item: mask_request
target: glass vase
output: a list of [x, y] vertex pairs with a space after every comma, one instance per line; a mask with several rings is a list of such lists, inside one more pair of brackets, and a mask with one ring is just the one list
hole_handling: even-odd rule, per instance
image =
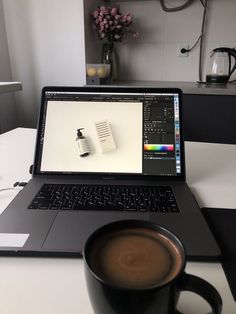
[[106, 64], [110, 64], [110, 74], [108, 78], [108, 83], [112, 83], [116, 78], [117, 74], [117, 68], [116, 55], [114, 50], [114, 46], [113, 42], [105, 42], [107, 43], [103, 43], [102, 52], [102, 63]]

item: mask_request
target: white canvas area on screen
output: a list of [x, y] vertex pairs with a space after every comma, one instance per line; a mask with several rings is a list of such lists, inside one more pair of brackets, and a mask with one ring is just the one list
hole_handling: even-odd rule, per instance
[[[92, 172], [137, 173], [142, 173], [142, 102], [110, 102], [78, 101], [49, 101], [48, 103], [41, 167], [41, 171]], [[116, 150], [102, 154], [95, 127], [95, 122], [105, 119], [109, 122], [116, 146]], [[77, 132], [77, 128], [85, 128], [81, 131], [88, 141], [92, 153], [85, 157], [80, 157], [78, 146], [76, 142]]]

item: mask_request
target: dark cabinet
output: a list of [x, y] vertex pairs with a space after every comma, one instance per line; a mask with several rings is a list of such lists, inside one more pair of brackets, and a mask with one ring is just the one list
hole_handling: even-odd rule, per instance
[[221, 95], [183, 94], [183, 111], [184, 130], [185, 140], [207, 142], [219, 143], [236, 144], [236, 95]]

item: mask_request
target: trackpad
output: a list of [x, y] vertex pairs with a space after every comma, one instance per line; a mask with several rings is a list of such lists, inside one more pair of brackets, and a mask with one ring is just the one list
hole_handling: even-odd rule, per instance
[[49, 233], [42, 247], [44, 251], [45, 250], [51, 252], [78, 253], [82, 252], [86, 240], [89, 235], [98, 228], [110, 222], [120, 220], [131, 219], [135, 219], [148, 220], [148, 214], [144, 213], [139, 213], [137, 216], [137, 213], [119, 212], [60, 212], [57, 216]]

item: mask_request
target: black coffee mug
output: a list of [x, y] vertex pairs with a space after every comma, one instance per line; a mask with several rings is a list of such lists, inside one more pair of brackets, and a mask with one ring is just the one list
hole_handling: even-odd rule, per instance
[[124, 220], [111, 223], [104, 226], [94, 232], [88, 239], [85, 246], [83, 256], [84, 260], [86, 281], [89, 296], [95, 314], [168, 314], [179, 313], [176, 307], [181, 291], [187, 290], [196, 293], [205, 299], [210, 305], [214, 314], [219, 314], [222, 310], [222, 300], [216, 289], [210, 284], [201, 278], [185, 273], [184, 270], [186, 264], [185, 251], [181, 241], [171, 232], [163, 227], [147, 221], [131, 220]]

